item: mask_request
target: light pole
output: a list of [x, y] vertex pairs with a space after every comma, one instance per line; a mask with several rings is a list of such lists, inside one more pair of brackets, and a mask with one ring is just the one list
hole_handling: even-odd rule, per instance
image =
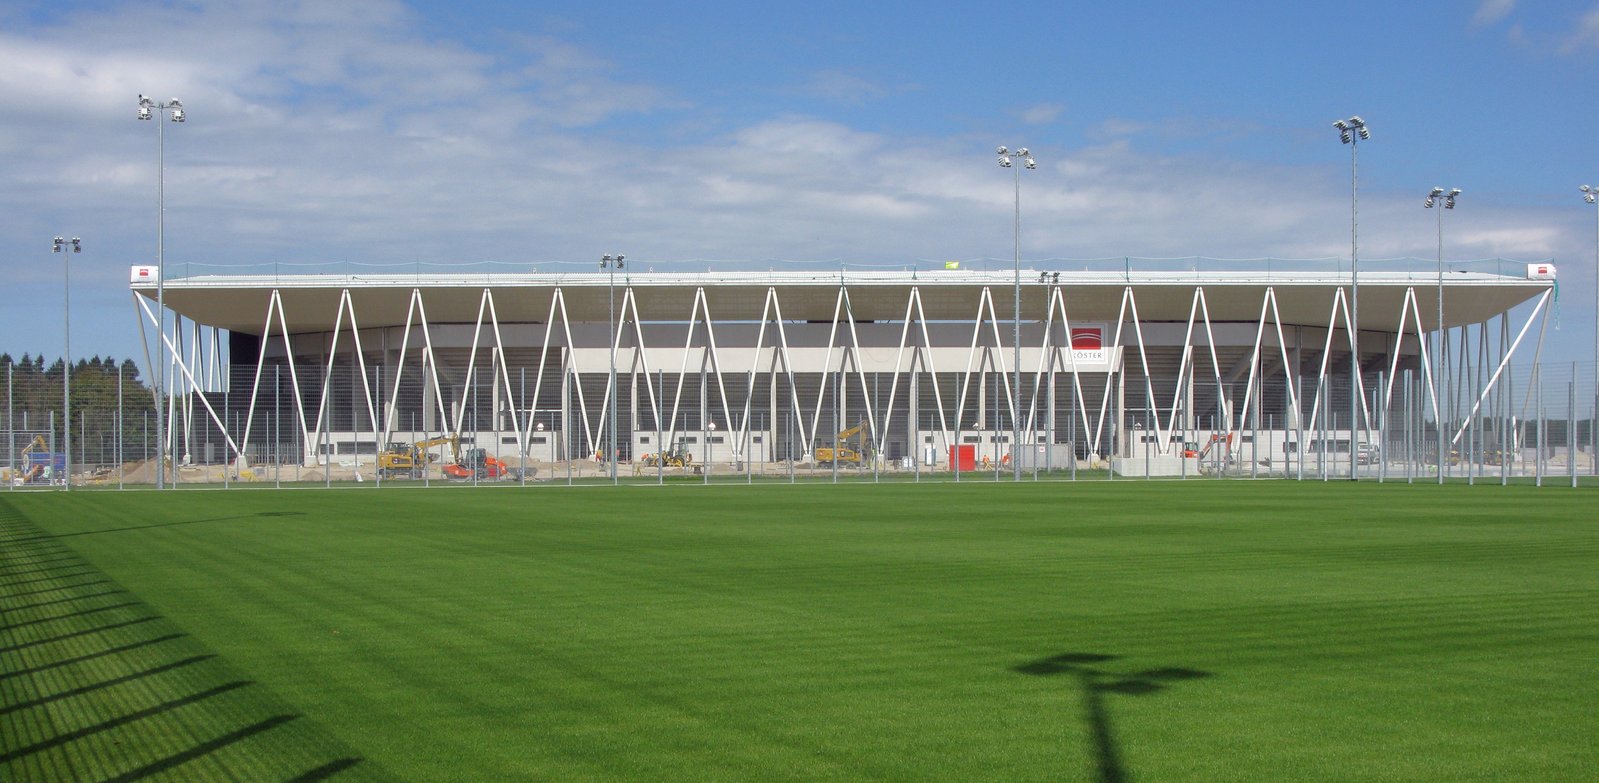
[[64, 312], [63, 405], [64, 418], [63, 425], [64, 460], [63, 465], [64, 474], [63, 491], [70, 491], [71, 461], [71, 425], [70, 374], [72, 369], [70, 343], [70, 259], [72, 253], [81, 253], [81, 241], [77, 236], [68, 241], [59, 236], [53, 239], [52, 253], [67, 253], [63, 260], [64, 290]]
[[[1424, 208], [1432, 209], [1442, 202], [1442, 208], [1437, 210], [1437, 242], [1438, 250], [1437, 273], [1437, 328], [1439, 348], [1435, 357], [1434, 378], [1434, 389], [1435, 395], [1449, 376], [1442, 362], [1447, 347], [1447, 340], [1445, 336], [1443, 287], [1444, 273], [1442, 227], [1443, 211], [1455, 209], [1456, 198], [1462, 191], [1458, 187], [1447, 191], [1440, 187], [1433, 187], [1424, 202]], [[1444, 424], [1440, 417], [1438, 423], [1438, 483], [1444, 483], [1445, 463]]]
[[1351, 146], [1351, 314], [1349, 326], [1351, 347], [1350, 417], [1350, 480], [1358, 480], [1357, 470], [1359, 439], [1357, 432], [1360, 397], [1360, 366], [1358, 326], [1359, 322], [1358, 293], [1358, 140], [1370, 140], [1370, 132], [1364, 120], [1357, 115], [1344, 120], [1335, 121], [1334, 126], [1339, 131], [1341, 142]]
[[617, 269], [625, 268], [625, 256], [621, 254], [611, 255], [607, 254], [602, 257], [601, 268], [608, 271], [608, 326], [609, 356], [609, 374], [607, 404], [610, 414], [610, 438], [609, 453], [605, 455], [608, 461], [610, 476], [614, 484], [618, 482], [617, 471], [617, 461], [619, 457], [619, 451], [617, 447], [618, 431], [618, 417], [617, 404], [619, 400], [619, 391], [616, 387], [617, 382], [616, 363], [616, 318], [614, 306], [614, 274]]
[[[1036, 169], [1036, 162], [1026, 147], [1012, 151], [1004, 146], [999, 146], [996, 150], [1000, 167], [1013, 169], [1015, 201], [1013, 230], [1015, 251], [1013, 320], [1014, 366], [1013, 434], [1011, 453], [1014, 482], [1021, 480], [1019, 452], [1021, 441], [1021, 425], [1019, 413], [1019, 404], [1021, 393], [1021, 342], [1020, 337], [1021, 305], [1020, 246], [1020, 172], [1023, 167], [1029, 170]], [[1016, 167], [1016, 162], [1021, 162], [1024, 166]]]
[[[165, 405], [162, 377], [166, 361], [165, 351], [164, 268], [164, 123], [156, 122], [158, 129], [158, 227], [157, 268], [157, 311], [158, 325], [157, 358], [152, 380], [155, 393], [158, 449], [157, 454], [156, 488], [164, 489], [166, 450]], [[170, 120], [175, 123], [186, 123], [186, 115], [180, 99], [172, 98], [165, 102], [157, 102], [142, 94], [138, 98], [138, 120], [151, 121], [155, 112], [170, 112]]]
[[[1595, 335], [1595, 385], [1594, 390], [1595, 410], [1599, 412], [1599, 209], [1596, 210], [1595, 261], [1596, 282], [1595, 297], [1596, 308]], [[1599, 415], [1590, 425], [1590, 441], [1593, 453], [1592, 468], [1594, 475], [1599, 475], [1599, 444], [1599, 438], [1596, 438], [1596, 430], [1599, 430]], [[1585, 202], [1592, 205], [1599, 201], [1599, 188], [1583, 185], [1579, 188], [1584, 195]]]

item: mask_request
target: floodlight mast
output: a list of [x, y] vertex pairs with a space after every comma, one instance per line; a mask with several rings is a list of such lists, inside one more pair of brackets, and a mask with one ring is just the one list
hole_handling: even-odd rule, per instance
[[[617, 463], [619, 458], [618, 439], [618, 415], [619, 391], [616, 387], [617, 381], [616, 360], [617, 326], [614, 305], [614, 275], [616, 270], [625, 268], [625, 256], [621, 254], [607, 254], [602, 256], [601, 268], [609, 271], [608, 288], [608, 317], [609, 369], [608, 391], [606, 403], [609, 409], [609, 419], [610, 437], [608, 452], [604, 455], [609, 464], [609, 474], [614, 485], [618, 482]], [[602, 440], [602, 449], [607, 449]]]
[[[158, 213], [157, 282], [157, 365], [151, 369], [157, 419], [157, 456], [156, 489], [161, 490], [165, 485], [166, 457], [166, 429], [163, 378], [166, 364], [164, 290], [165, 277], [164, 268], [164, 123], [156, 122], [158, 130]], [[165, 102], [158, 102], [139, 94], [137, 118], [142, 121], [151, 121], [156, 112], [170, 113], [170, 122], [186, 123], [186, 115], [181, 101], [174, 97]]]
[[71, 406], [70, 377], [72, 369], [70, 342], [70, 266], [71, 254], [82, 252], [81, 239], [73, 236], [69, 241], [57, 235], [53, 240], [52, 253], [66, 253], [63, 259], [64, 291], [63, 331], [64, 341], [63, 370], [63, 491], [70, 491], [70, 481], [72, 473], [71, 453], [72, 449], [71, 434], [72, 410]]
[[[1595, 411], [1599, 411], [1599, 209], [1596, 209], [1595, 260], [1596, 287], [1595, 292], [1596, 315], [1595, 326], [1595, 376], [1594, 397]], [[1599, 475], [1599, 437], [1590, 434], [1592, 452], [1591, 467], [1593, 475]], [[1594, 205], [1599, 201], [1599, 187], [1594, 187], [1584, 184], [1580, 189], [1587, 204]]]
[[1339, 131], [1341, 142], [1351, 146], [1351, 315], [1349, 324], [1351, 351], [1350, 410], [1350, 481], [1358, 480], [1358, 413], [1360, 405], [1360, 376], [1358, 282], [1358, 141], [1370, 139], [1370, 132], [1365, 121], [1356, 114], [1347, 119], [1334, 121], [1333, 125]]
[[[1430, 209], [1441, 206], [1437, 211], [1437, 321], [1438, 349], [1434, 357], [1434, 392], [1448, 381], [1449, 374], [1443, 364], [1447, 346], [1445, 335], [1443, 284], [1444, 274], [1442, 221], [1444, 210], [1454, 210], [1457, 196], [1462, 193], [1461, 189], [1453, 188], [1446, 192], [1442, 187], [1433, 187], [1424, 201], [1424, 207]], [[1443, 438], [1444, 424], [1440, 417], [1438, 423], [1438, 483], [1444, 483], [1445, 473], [1445, 447]], [[1441, 417], [1444, 408], [1440, 408], [1438, 412]]]
[[[1013, 327], [1014, 353], [1014, 386], [1012, 411], [1013, 437], [1011, 445], [1011, 459], [1014, 481], [1021, 481], [1020, 453], [1021, 439], [1021, 421], [1019, 406], [1022, 394], [1020, 322], [1021, 318], [1020, 233], [1020, 168], [1013, 164], [1020, 161], [1027, 170], [1036, 169], [1036, 162], [1026, 146], [1011, 152], [1005, 145], [996, 148], [999, 166], [1013, 169], [1015, 199], [1013, 231], [1014, 235], [1015, 261]], [[1000, 459], [996, 451], [995, 459]]]

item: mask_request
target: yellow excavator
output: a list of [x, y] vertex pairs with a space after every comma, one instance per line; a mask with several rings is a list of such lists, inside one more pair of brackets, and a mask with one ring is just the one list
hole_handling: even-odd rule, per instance
[[863, 420], [854, 426], [837, 433], [832, 446], [820, 446], [815, 450], [816, 464], [861, 464], [868, 446], [867, 437], [867, 422]]
[[671, 468], [681, 468], [688, 467], [693, 461], [693, 457], [684, 440], [680, 438], [675, 448], [661, 454], [645, 454], [640, 463], [646, 467], [655, 467], [659, 466]]
[[[21, 461], [14, 476], [7, 469], [6, 482], [19, 481], [25, 483], [38, 483], [49, 479], [54, 456], [48, 452], [48, 443], [42, 435], [37, 435], [20, 452]], [[30, 455], [40, 454], [43, 458], [30, 459]]]
[[450, 449], [452, 463], [460, 461], [459, 438], [453, 434], [449, 434], [417, 442], [418, 443], [391, 442], [378, 458], [379, 472], [383, 478], [421, 478], [428, 464], [436, 460], [436, 456], [430, 451], [434, 446], [447, 445]]

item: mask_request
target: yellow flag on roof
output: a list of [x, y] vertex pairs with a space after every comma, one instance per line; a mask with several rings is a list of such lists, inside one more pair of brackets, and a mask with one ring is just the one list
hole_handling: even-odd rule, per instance
[[946, 261], [943, 267], [947, 270], [952, 270], [959, 269], [960, 263], [959, 261]]

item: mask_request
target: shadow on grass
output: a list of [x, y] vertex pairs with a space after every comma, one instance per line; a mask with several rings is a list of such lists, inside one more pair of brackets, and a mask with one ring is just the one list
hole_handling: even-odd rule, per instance
[[1126, 783], [1128, 776], [1116, 739], [1112, 722], [1105, 704], [1105, 695], [1144, 696], [1164, 690], [1172, 682], [1209, 677], [1210, 673], [1194, 669], [1171, 667], [1144, 670], [1128, 673], [1112, 672], [1101, 666], [1117, 660], [1119, 656], [1097, 653], [1067, 652], [1012, 667], [1012, 671], [1031, 676], [1065, 676], [1075, 680], [1082, 695], [1085, 720], [1089, 725], [1095, 768], [1095, 779], [1101, 783]]
[[[304, 516], [307, 512], [299, 511], [267, 511], [252, 514], [160, 523], [148, 525], [130, 526], [82, 531], [71, 533], [37, 535], [32, 537], [11, 539], [15, 543], [28, 543], [38, 541], [53, 541], [61, 539], [110, 533], [155, 529], [160, 528], [243, 520], [247, 519]], [[36, 527], [33, 532], [39, 532]], [[1, 541], [4, 534], [0, 534]]]
[[0, 584], [0, 710], [0, 780], [73, 779], [128, 781], [171, 778], [202, 779], [320, 780], [382, 774], [248, 679], [239, 676], [218, 656], [0, 500], [0, 574], [20, 578]]
[[119, 590], [109, 590], [100, 592], [90, 593], [62, 598], [36, 602], [31, 604], [22, 604], [9, 607], [4, 611], [8, 613], [22, 612], [45, 607], [77, 602], [115, 595], [126, 595], [125, 591]]

